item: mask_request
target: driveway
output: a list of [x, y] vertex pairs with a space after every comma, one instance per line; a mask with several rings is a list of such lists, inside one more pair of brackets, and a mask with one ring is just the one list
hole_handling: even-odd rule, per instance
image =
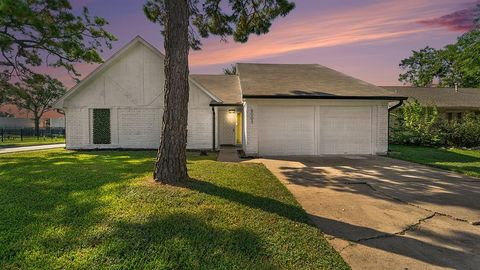
[[480, 180], [462, 175], [407, 162], [384, 157], [360, 156], [342, 157], [330, 156], [328, 157], [307, 157], [258, 159], [254, 162], [262, 162], [284, 183], [311, 217], [314, 222], [325, 234], [331, 244], [354, 269], [440, 269], [444, 268], [465, 269], [480, 269]]

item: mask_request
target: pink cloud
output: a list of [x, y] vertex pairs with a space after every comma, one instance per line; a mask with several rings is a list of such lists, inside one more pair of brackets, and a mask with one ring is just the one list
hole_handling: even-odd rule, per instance
[[422, 33], [429, 33], [432, 29], [425, 27], [418, 27], [417, 23], [419, 18], [437, 17], [453, 9], [458, 7], [458, 1], [455, 6], [450, 0], [439, 0], [434, 3], [428, 0], [386, 0], [368, 5], [328, 13], [323, 11], [309, 13], [308, 15], [293, 13], [285, 18], [275, 22], [269, 34], [262, 36], [252, 36], [248, 43], [240, 44], [232, 42], [222, 43], [217, 40], [206, 40], [202, 51], [191, 52], [190, 63], [194, 67], [237, 62], [280, 55], [301, 50], [346, 45], [369, 42], [382, 42]]
[[459, 10], [443, 16], [431, 19], [416, 21], [419, 23], [431, 27], [438, 27], [445, 28], [451, 31], [465, 32], [474, 29], [474, 18], [479, 15], [476, 9], [476, 4], [473, 4], [470, 8]]

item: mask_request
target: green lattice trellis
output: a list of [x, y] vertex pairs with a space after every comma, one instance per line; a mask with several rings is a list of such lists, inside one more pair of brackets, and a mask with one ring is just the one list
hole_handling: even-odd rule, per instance
[[110, 144], [111, 142], [110, 118], [110, 109], [94, 109], [93, 112], [93, 143], [96, 144]]

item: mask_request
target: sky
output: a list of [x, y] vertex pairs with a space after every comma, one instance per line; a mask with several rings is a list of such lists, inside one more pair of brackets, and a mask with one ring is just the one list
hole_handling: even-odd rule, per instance
[[[225, 42], [216, 37], [203, 40], [202, 50], [189, 52], [190, 73], [201, 73], [220, 74], [225, 67], [237, 62], [272, 63], [312, 63], [321, 64], [374, 84], [381, 85], [402, 85], [398, 82], [399, 62], [410, 55], [412, 50], [417, 50], [426, 46], [440, 48], [447, 44], [455, 42], [456, 38], [471, 28], [474, 7], [479, 0], [293, 0], [297, 7], [287, 16], [275, 20], [268, 34], [260, 36], [252, 35], [246, 44], [234, 43], [231, 39]], [[84, 6], [88, 7], [92, 15], [103, 17], [109, 21], [108, 30], [118, 37], [111, 51], [104, 52], [102, 56], [106, 59], [138, 34], [163, 52], [163, 39], [160, 32], [160, 27], [148, 21], [142, 12], [142, 0], [71, 0], [73, 8], [78, 11]], [[74, 83], [63, 70], [55, 70], [50, 72], [69, 87]], [[78, 64], [77, 67], [83, 77], [94, 69], [95, 65]]]

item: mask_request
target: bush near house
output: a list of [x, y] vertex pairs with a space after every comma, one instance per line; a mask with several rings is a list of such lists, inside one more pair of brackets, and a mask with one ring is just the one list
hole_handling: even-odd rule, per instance
[[391, 133], [390, 142], [396, 144], [410, 145], [433, 146], [462, 147], [472, 148], [480, 146], [480, 117], [472, 113], [467, 113], [462, 120], [455, 120], [449, 121], [439, 117], [438, 111], [435, 106], [422, 106], [418, 101], [414, 100], [397, 111], [393, 115], [393, 121], [391, 129]]

